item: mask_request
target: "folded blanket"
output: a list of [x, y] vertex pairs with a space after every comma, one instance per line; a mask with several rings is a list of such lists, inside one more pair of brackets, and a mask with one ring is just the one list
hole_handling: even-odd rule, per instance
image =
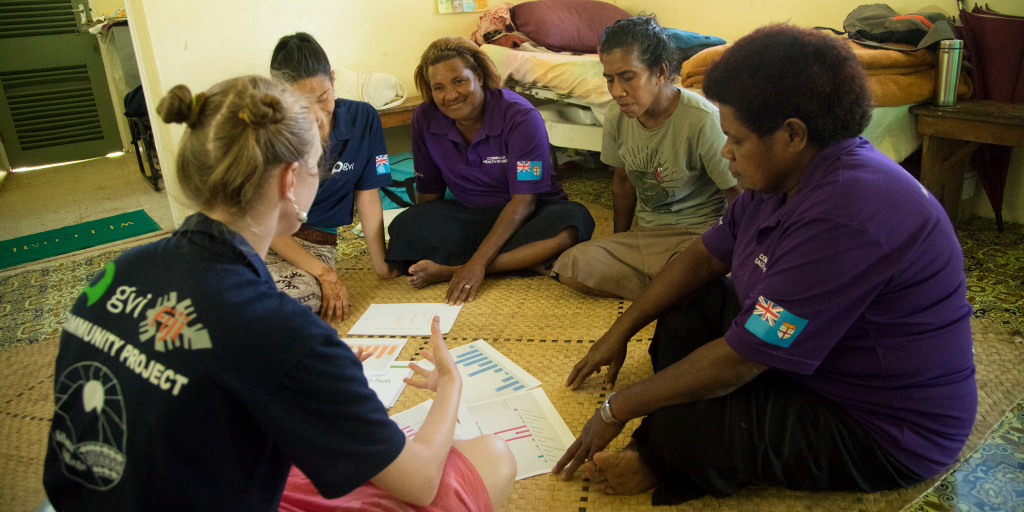
[[[863, 66], [872, 75], [885, 74], [885, 71], [869, 71], [871, 70], [893, 70], [891, 74], [907, 74], [910, 69], [917, 71], [935, 66], [936, 60], [936, 53], [931, 50], [925, 50], [909, 53], [873, 48], [867, 48], [847, 39], [847, 43]], [[683, 63], [681, 71], [681, 78], [684, 82], [689, 78], [696, 76], [703, 75], [707, 67], [718, 59], [730, 45], [714, 46], [702, 51]], [[913, 49], [912, 45], [895, 44], [891, 46]]]
[[[867, 82], [875, 107], [896, 106], [927, 101], [933, 97], [935, 77], [934, 67], [936, 60], [935, 51], [929, 50], [907, 53], [891, 50], [868, 48], [847, 40], [851, 48], [864, 68], [868, 77]], [[680, 76], [681, 87], [689, 88], [702, 88], [704, 75], [709, 66], [719, 59], [730, 45], [724, 45], [706, 49], [683, 63]], [[969, 97], [973, 89], [971, 81], [965, 74], [958, 89], [957, 95], [962, 98]], [[900, 47], [915, 48], [909, 45], [892, 44]]]
[[[869, 76], [867, 82], [875, 107], [896, 106], [929, 101], [934, 98], [935, 74], [934, 68], [915, 73], [903, 75], [883, 75]], [[973, 90], [973, 85], [970, 79], [966, 74], [962, 74], [960, 83], [957, 90], [957, 97], [962, 98], [969, 98]]]
[[[891, 107], [924, 102], [932, 99], [934, 95], [935, 75], [935, 69], [926, 69], [919, 72], [899, 75], [891, 74], [868, 76], [866, 82], [875, 107]], [[963, 75], [957, 91], [957, 97], [966, 98], [970, 97], [973, 91], [973, 84], [968, 76]], [[702, 75], [688, 80], [682, 84], [682, 87], [703, 89]]]
[[[847, 43], [865, 69], [904, 68], [922, 66], [934, 66], [937, 60], [936, 53], [932, 50], [927, 49], [909, 53], [883, 49], [865, 47], [847, 38]], [[907, 44], [885, 43], [890, 46], [908, 49], [914, 49], [917, 47]]]
[[873, 68], [865, 69], [867, 76], [892, 75], [906, 75], [916, 73], [934, 68], [932, 65], [921, 65], [919, 66], [915, 66], [891, 68]]

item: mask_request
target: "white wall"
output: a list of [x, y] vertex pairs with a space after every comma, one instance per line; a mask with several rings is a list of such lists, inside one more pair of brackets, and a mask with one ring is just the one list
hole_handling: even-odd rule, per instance
[[[431, 40], [447, 35], [468, 36], [475, 27], [479, 14], [437, 14], [435, 0], [402, 0], [398, 2], [338, 2], [247, 0], [218, 0], [210, 3], [196, 0], [126, 0], [126, 6], [151, 118], [158, 120], [154, 107], [166, 91], [180, 82], [199, 92], [222, 80], [242, 74], [267, 74], [270, 53], [279, 37], [302, 30], [311, 33], [322, 43], [334, 65], [356, 70], [370, 69], [395, 75], [412, 94], [416, 94], [411, 74], [421, 52]], [[632, 14], [644, 11], [657, 13], [663, 25], [710, 34], [733, 40], [764, 24], [789, 20], [796, 25], [841, 27], [844, 17], [865, 0], [720, 0], [713, 2], [681, 2], [677, 0], [610, 0]], [[174, 155], [183, 129], [154, 122], [154, 131], [168, 189], [173, 199], [179, 189], [174, 178]], [[1004, 217], [1007, 221], [1024, 222], [1024, 157], [1016, 150], [1007, 186]], [[386, 138], [392, 153], [408, 149], [408, 128], [388, 128]], [[988, 0], [989, 7], [1009, 14], [1024, 15], [1024, 3], [1017, 0]], [[887, 3], [900, 12], [914, 12], [926, 6], [929, 0], [891, 0]], [[955, 0], [933, 0], [939, 9], [951, 14], [957, 12]], [[180, 222], [189, 210], [171, 199], [176, 221]], [[94, 7], [107, 8], [118, 0], [92, 0]], [[977, 210], [983, 215], [987, 200], [979, 200]]]
[[0, 173], [7, 172], [11, 170], [10, 164], [3, 144], [0, 144]]
[[125, 8], [125, 0], [89, 0], [89, 6], [92, 12], [93, 18], [98, 17], [107, 13], [111, 13], [117, 9]]
[[[475, 29], [479, 13], [438, 14], [435, 0], [402, 0], [398, 2], [328, 2], [304, 0], [285, 2], [266, 0], [218, 0], [213, 2], [194, 0], [127, 0], [126, 4], [151, 119], [159, 119], [154, 109], [160, 98], [174, 85], [184, 83], [197, 93], [222, 80], [244, 74], [267, 74], [271, 51], [281, 36], [299, 31], [312, 33], [327, 51], [333, 65], [355, 70], [370, 69], [395, 75], [412, 94], [416, 94], [412, 74], [419, 57], [430, 41], [445, 35], [467, 36]], [[172, 196], [179, 190], [174, 178], [174, 156], [182, 131], [180, 127], [169, 128], [161, 122], [154, 122], [154, 132], [167, 186]], [[182, 221], [188, 210], [172, 201], [176, 222]], [[401, 146], [401, 133], [388, 132], [389, 138], [396, 138]]]
[[0, 143], [0, 184], [1, 186], [11, 169], [7, 155], [2, 143]]

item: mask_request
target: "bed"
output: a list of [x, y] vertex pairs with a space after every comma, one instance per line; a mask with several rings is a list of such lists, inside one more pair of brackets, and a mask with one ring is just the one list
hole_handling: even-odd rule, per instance
[[[602, 72], [603, 68], [596, 54], [581, 54], [555, 53], [534, 45], [524, 45], [518, 50], [490, 44], [485, 44], [480, 47], [491, 57], [509, 88], [528, 96], [555, 101], [538, 107], [545, 121], [551, 144], [555, 146], [597, 151], [601, 150], [601, 126], [605, 113], [612, 103]], [[869, 127], [861, 134], [881, 151], [899, 163], [922, 145], [922, 138], [916, 128], [916, 117], [908, 111], [912, 104], [895, 106], [875, 107]], [[688, 88], [700, 94], [700, 89]]]

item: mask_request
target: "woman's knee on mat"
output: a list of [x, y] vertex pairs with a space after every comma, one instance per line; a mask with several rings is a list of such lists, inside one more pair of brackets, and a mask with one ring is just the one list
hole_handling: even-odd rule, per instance
[[452, 446], [457, 449], [471, 462], [483, 481], [493, 504], [496, 508], [509, 495], [517, 473], [517, 463], [511, 450], [503, 439], [494, 435], [484, 435], [469, 440], [455, 441]]

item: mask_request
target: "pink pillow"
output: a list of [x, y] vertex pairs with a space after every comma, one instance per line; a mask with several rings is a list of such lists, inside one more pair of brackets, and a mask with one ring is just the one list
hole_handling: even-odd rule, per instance
[[538, 0], [521, 3], [511, 8], [511, 20], [517, 30], [525, 34], [535, 42], [551, 50], [590, 53], [597, 53], [597, 48], [604, 29], [618, 20], [632, 17], [628, 12], [612, 4], [594, 0]]

